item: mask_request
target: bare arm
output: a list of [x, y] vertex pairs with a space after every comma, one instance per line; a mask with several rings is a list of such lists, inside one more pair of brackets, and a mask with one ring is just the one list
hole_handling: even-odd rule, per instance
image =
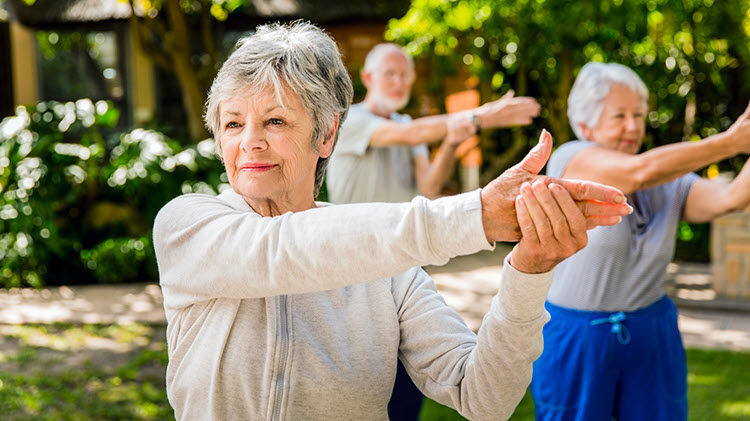
[[447, 124], [448, 132], [431, 163], [427, 156], [416, 156], [414, 160], [415, 176], [420, 193], [429, 198], [434, 198], [439, 195], [445, 183], [450, 177], [455, 166], [455, 155], [457, 147], [465, 140], [476, 133], [474, 124], [469, 113], [455, 113], [450, 115]]
[[738, 176], [729, 184], [723, 183], [701, 178], [694, 183], [688, 194], [682, 219], [692, 223], [701, 223], [710, 221], [726, 213], [743, 209], [750, 205], [750, 165], [746, 162]]
[[637, 155], [633, 155], [603, 148], [588, 148], [576, 154], [569, 162], [563, 175], [564, 177], [594, 181], [615, 187], [627, 194], [673, 180], [687, 173], [704, 167], [710, 164], [750, 150], [750, 106], [727, 131], [696, 142], [682, 142], [658, 147]]
[[[418, 118], [406, 123], [401, 123], [393, 121], [388, 121], [381, 125], [374, 131], [370, 140], [370, 147], [385, 147], [397, 145], [413, 145], [437, 142], [446, 137], [448, 130], [447, 124], [451, 114], [440, 115]], [[513, 97], [513, 91], [509, 91], [506, 95], [497, 100], [486, 103], [468, 112], [476, 114], [481, 129], [527, 125], [539, 114], [540, 106], [533, 97]]]
[[413, 146], [428, 143], [434, 143], [444, 138], [447, 133], [447, 121], [450, 114], [438, 115], [418, 118], [408, 122], [398, 122], [389, 120], [380, 125], [373, 133], [370, 139], [370, 146], [375, 147], [404, 146]]

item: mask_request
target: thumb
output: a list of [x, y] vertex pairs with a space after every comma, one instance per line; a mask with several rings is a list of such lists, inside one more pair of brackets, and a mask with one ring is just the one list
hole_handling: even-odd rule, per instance
[[513, 98], [514, 96], [514, 91], [513, 89], [509, 89], [500, 99], [503, 100], [508, 100]]
[[518, 165], [520, 169], [536, 175], [542, 170], [550, 156], [552, 148], [552, 135], [545, 129], [543, 129], [540, 135], [539, 142], [523, 159]]
[[750, 103], [748, 103], [748, 105], [745, 111], [744, 112], [738, 120], [741, 118], [744, 119], [748, 119], [748, 118], [750, 115]]

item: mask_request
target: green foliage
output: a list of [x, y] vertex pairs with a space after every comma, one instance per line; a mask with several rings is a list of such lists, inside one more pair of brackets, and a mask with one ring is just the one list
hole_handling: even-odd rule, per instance
[[93, 272], [93, 276], [101, 283], [135, 282], [143, 280], [142, 268], [146, 267], [148, 279], [156, 279], [157, 275], [153, 256], [150, 237], [141, 237], [137, 239], [127, 238], [110, 238], [90, 249], [81, 251], [80, 256], [87, 268]]
[[710, 263], [709, 247], [710, 235], [710, 225], [706, 223], [702, 224], [689, 224], [685, 222], [680, 222], [677, 235], [674, 260], [678, 261], [701, 262]]
[[[616, 1], [572, 2], [559, 0], [514, 1], [506, 0], [473, 0], [467, 1], [415, 0], [405, 17], [390, 22], [386, 37], [402, 44], [414, 56], [427, 56], [437, 65], [431, 77], [438, 80], [461, 69], [477, 76], [487, 86], [483, 93], [494, 96], [508, 89], [538, 97], [543, 107], [541, 126], [553, 128], [558, 141], [568, 140], [571, 134], [567, 126], [565, 104], [572, 81], [582, 65], [590, 61], [613, 61], [628, 65], [641, 75], [652, 92], [652, 110], [648, 117], [651, 130], [647, 145], [670, 143], [693, 134], [705, 136], [727, 127], [744, 109], [750, 89], [742, 80], [747, 80], [750, 55], [747, 32], [737, 28], [750, 28], [747, 1], [620, 0]], [[696, 108], [694, 118], [686, 114], [687, 103]]]
[[[428, 86], [438, 98], [443, 97], [442, 82], [448, 75], [469, 74], [476, 80], [483, 101], [494, 99], [509, 89], [515, 89], [516, 94], [535, 96], [542, 106], [541, 115], [531, 127], [520, 129], [525, 138], [512, 140], [508, 131], [498, 131], [481, 144], [485, 160], [483, 179], [487, 180], [514, 163], [535, 143], [541, 127], [551, 130], [558, 145], [570, 140], [573, 135], [567, 120], [567, 97], [580, 67], [590, 61], [618, 62], [633, 68], [647, 84], [651, 94], [644, 148], [705, 137], [725, 130], [744, 110], [750, 97], [750, 2], [742, 0], [603, 0], [580, 2], [561, 0], [414, 0], [405, 16], [389, 23], [385, 37], [403, 45], [408, 52], [429, 62], [431, 71]], [[742, 156], [718, 163], [721, 171], [738, 171], [744, 163]]]
[[112, 129], [117, 124], [118, 112], [110, 103], [85, 99], [72, 103], [44, 102], [28, 108], [19, 107], [15, 116], [7, 118], [0, 123], [0, 277], [0, 287], [10, 287], [129, 281], [155, 279], [156, 273], [150, 230], [151, 222], [162, 205], [180, 193], [197, 191], [215, 194], [223, 182], [223, 168], [214, 153], [213, 141], [209, 140], [183, 149], [179, 143], [155, 131], [137, 129], [127, 133], [118, 133]]

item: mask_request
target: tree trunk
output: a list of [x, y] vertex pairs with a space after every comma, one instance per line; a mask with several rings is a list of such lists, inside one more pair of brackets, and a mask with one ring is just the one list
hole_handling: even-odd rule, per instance
[[566, 143], [570, 139], [568, 127], [567, 108], [567, 101], [571, 88], [571, 82], [573, 79], [573, 61], [570, 53], [568, 49], [564, 49], [559, 57], [559, 81], [556, 95], [553, 95], [553, 103], [550, 108], [549, 117], [553, 136], [558, 144]]
[[197, 142], [210, 136], [203, 123], [203, 108], [206, 98], [206, 93], [199, 79], [198, 72], [191, 63], [193, 42], [191, 38], [185, 14], [181, 9], [178, 0], [167, 0], [164, 5], [166, 9], [168, 22], [171, 29], [166, 43], [167, 49], [171, 56], [176, 78], [179, 82], [183, 100], [183, 106], [187, 117], [189, 134], [192, 141]]
[[[186, 116], [190, 141], [197, 142], [210, 136], [203, 123], [203, 108], [206, 98], [207, 86], [201, 78], [201, 72], [192, 64], [193, 48], [193, 42], [186, 15], [179, 5], [178, 0], [165, 0], [161, 13], [155, 18], [144, 17], [138, 18], [133, 7], [132, 27], [137, 31], [140, 45], [144, 52], [159, 66], [166, 71], [174, 74], [179, 84], [182, 98], [182, 105]], [[212, 44], [204, 49], [210, 53], [214, 52], [214, 42], [213, 35], [202, 31], [201, 41]], [[213, 77], [214, 67], [211, 61], [209, 74]]]

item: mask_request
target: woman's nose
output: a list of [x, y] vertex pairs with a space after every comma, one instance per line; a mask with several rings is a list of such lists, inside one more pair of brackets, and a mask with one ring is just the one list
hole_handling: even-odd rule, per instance
[[626, 117], [626, 130], [629, 131], [634, 131], [638, 129], [638, 122], [634, 115], [630, 115]]
[[265, 132], [261, 129], [250, 125], [246, 125], [242, 135], [240, 146], [243, 151], [247, 152], [265, 150], [268, 146], [265, 137]]

